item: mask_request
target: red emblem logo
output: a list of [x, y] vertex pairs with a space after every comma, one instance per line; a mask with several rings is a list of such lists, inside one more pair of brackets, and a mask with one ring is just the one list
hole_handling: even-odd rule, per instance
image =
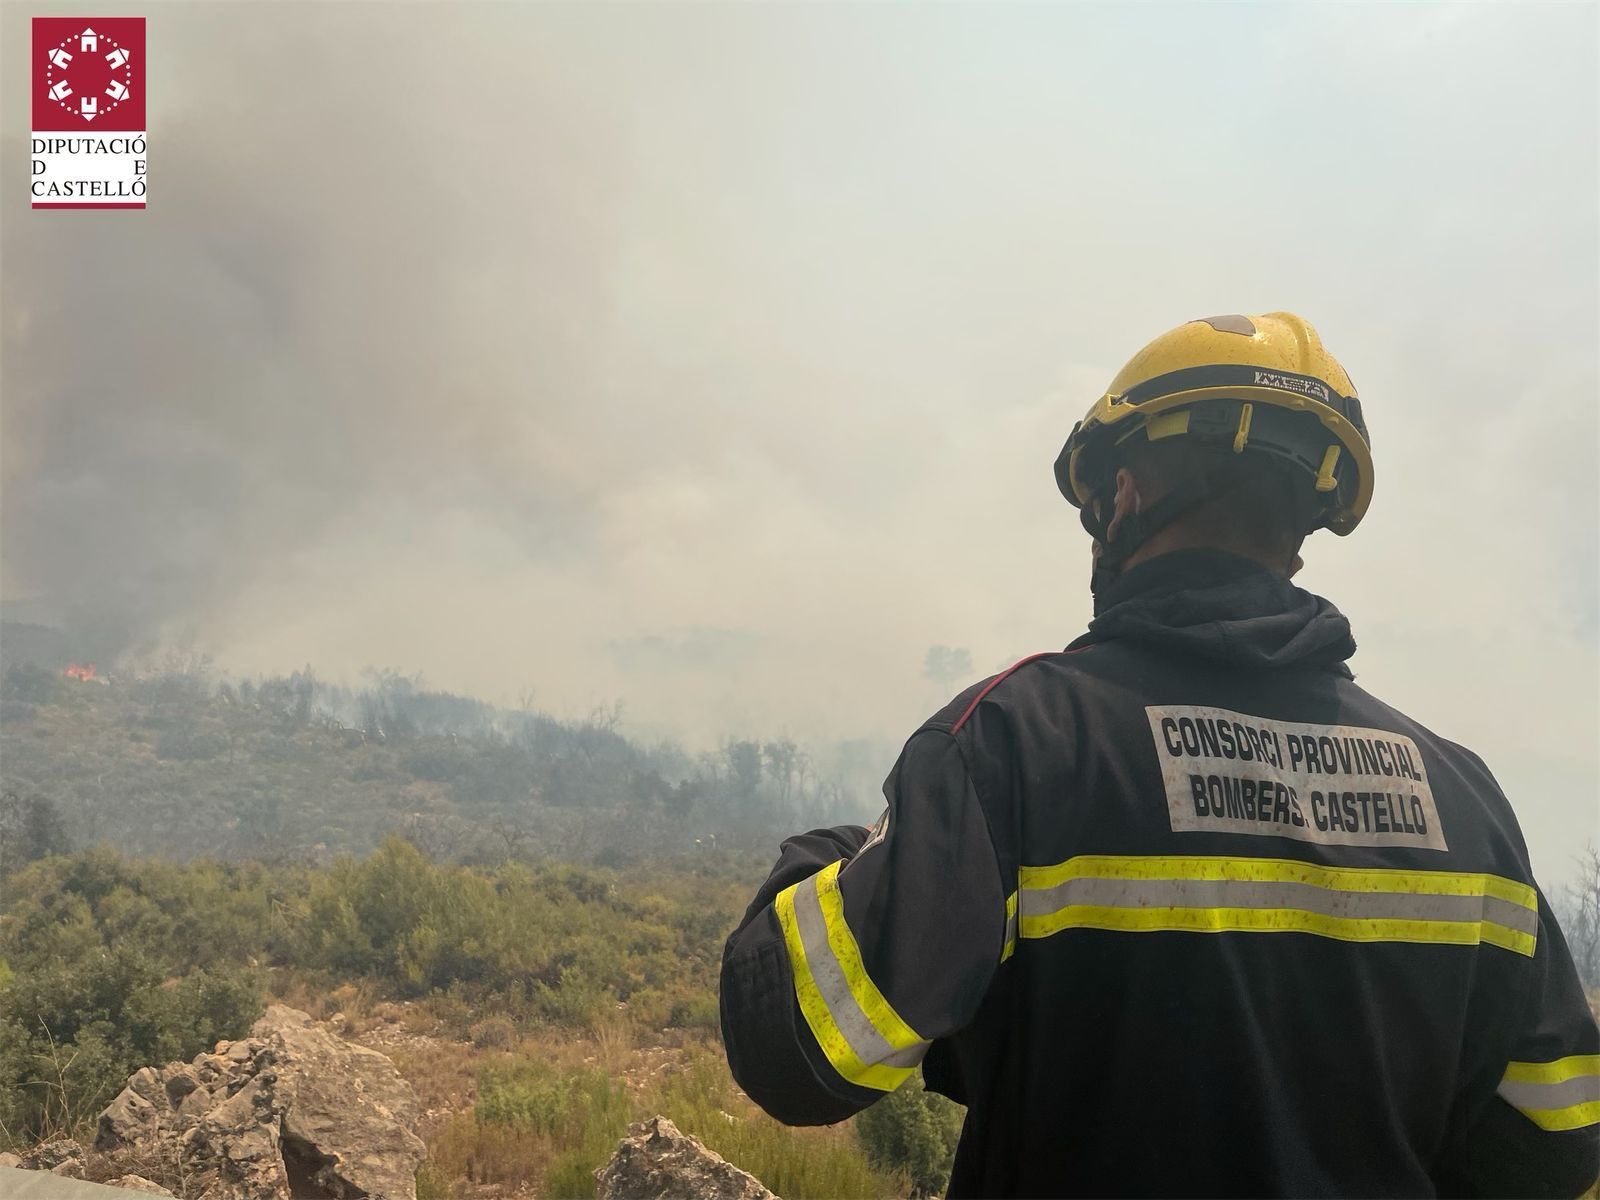
[[86, 133], [145, 131], [145, 20], [141, 17], [74, 18], [36, 17], [32, 23], [33, 66], [32, 127], [35, 131]]

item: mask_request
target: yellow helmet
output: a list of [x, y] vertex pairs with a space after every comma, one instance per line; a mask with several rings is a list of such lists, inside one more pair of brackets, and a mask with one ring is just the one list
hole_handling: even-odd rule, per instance
[[1054, 466], [1058, 485], [1069, 502], [1086, 511], [1092, 498], [1108, 486], [1120, 458], [1133, 443], [1185, 437], [1203, 445], [1230, 446], [1235, 453], [1264, 453], [1311, 477], [1314, 516], [1307, 532], [1321, 526], [1346, 535], [1361, 522], [1374, 490], [1370, 442], [1355, 387], [1309, 323], [1292, 313], [1275, 312], [1257, 316], [1228, 315], [1193, 320], [1160, 336], [1136, 353], [1073, 431]]

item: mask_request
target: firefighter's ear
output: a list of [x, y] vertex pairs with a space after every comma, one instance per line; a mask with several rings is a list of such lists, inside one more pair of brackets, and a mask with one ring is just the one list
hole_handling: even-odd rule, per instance
[[1120, 525], [1126, 516], [1139, 513], [1142, 507], [1142, 499], [1135, 476], [1127, 467], [1117, 469], [1114, 481], [1113, 515], [1107, 526], [1107, 539], [1114, 543]]

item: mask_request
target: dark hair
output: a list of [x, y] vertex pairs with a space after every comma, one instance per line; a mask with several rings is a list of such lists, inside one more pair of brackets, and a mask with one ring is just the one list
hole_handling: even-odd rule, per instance
[[1179, 483], [1194, 476], [1210, 474], [1221, 481], [1221, 492], [1178, 517], [1172, 526], [1224, 548], [1235, 549], [1261, 558], [1286, 561], [1294, 556], [1310, 527], [1315, 498], [1309, 483], [1261, 452], [1236, 454], [1229, 447], [1197, 445], [1185, 438], [1135, 446], [1123, 460], [1150, 499], [1159, 499]]

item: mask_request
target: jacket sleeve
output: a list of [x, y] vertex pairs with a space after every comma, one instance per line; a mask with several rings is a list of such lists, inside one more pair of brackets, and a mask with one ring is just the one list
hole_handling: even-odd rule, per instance
[[812, 832], [785, 842], [779, 862], [725, 948], [721, 979], [721, 1021], [734, 1080], [768, 1113], [787, 1124], [824, 1124], [842, 1120], [895, 1089], [917, 1068], [931, 1041], [960, 1030], [975, 1014], [1001, 959], [1007, 923], [1006, 894], [984, 815], [955, 740], [940, 730], [924, 730], [911, 738], [884, 787], [889, 807], [875, 827]]
[[1600, 1171], [1600, 1036], [1562, 932], [1541, 893], [1538, 898], [1539, 920], [1534, 957], [1524, 977], [1528, 982], [1508, 1061], [1504, 1064], [1494, 1096], [1481, 1109], [1481, 1117], [1453, 1151], [1440, 1181], [1446, 1193], [1486, 1196], [1580, 1196], [1594, 1183]]

